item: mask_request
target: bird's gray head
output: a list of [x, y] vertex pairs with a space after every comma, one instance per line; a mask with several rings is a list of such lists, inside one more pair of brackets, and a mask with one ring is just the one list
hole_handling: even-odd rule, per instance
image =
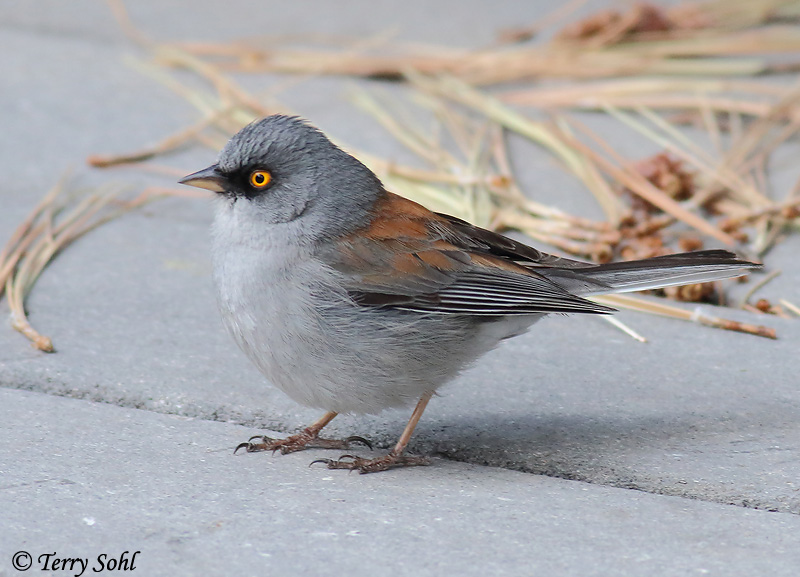
[[376, 198], [381, 194], [382, 186], [377, 176], [357, 160], [336, 146], [319, 130], [296, 117], [274, 115], [252, 123], [241, 130], [223, 148], [216, 164], [182, 179], [181, 183], [211, 190], [225, 196], [232, 210], [248, 212], [265, 223], [278, 224], [302, 219], [306, 225], [303, 229], [316, 238], [329, 237], [348, 232], [364, 222]]

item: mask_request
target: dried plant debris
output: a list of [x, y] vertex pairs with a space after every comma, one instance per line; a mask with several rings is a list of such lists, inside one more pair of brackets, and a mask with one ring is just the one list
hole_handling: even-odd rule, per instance
[[154, 199], [169, 195], [184, 196], [198, 196], [193, 193], [155, 187], [148, 188], [131, 198], [127, 187], [112, 184], [89, 190], [67, 190], [66, 177], [47, 193], [15, 231], [0, 254], [0, 297], [5, 296], [10, 309], [12, 326], [28, 338], [37, 349], [46, 352], [54, 352], [52, 340], [38, 331], [30, 324], [25, 308], [25, 300], [36, 281], [54, 257], [75, 241], [95, 228], [145, 204]]
[[797, 23], [800, 13], [800, 4], [793, 0], [765, 0], [748, 2], [737, 0], [713, 0], [704, 2], [681, 3], [674, 6], [661, 6], [648, 2], [637, 2], [625, 9], [612, 9], [600, 11], [564, 28], [557, 37], [561, 41], [586, 43], [594, 47], [603, 47], [623, 43], [664, 41], [669, 39], [708, 38], [715, 35], [723, 37], [731, 32], [777, 24]]
[[706, 326], [750, 334], [772, 339], [777, 339], [776, 331], [772, 328], [721, 318], [704, 313], [700, 308], [690, 311], [650, 299], [637, 298], [627, 295], [604, 295], [606, 296], [591, 297], [591, 300], [617, 308], [642, 312], [702, 324]]
[[595, 46], [606, 46], [618, 43], [630, 38], [635, 34], [684, 30], [706, 26], [698, 26], [698, 20], [679, 21], [673, 20], [670, 16], [667, 9], [648, 3], [636, 3], [626, 12], [618, 10], [604, 10], [564, 28], [557, 37], [561, 40], [578, 41], [590, 41]]
[[786, 309], [798, 316], [800, 316], [800, 306], [797, 305], [785, 299], [780, 299], [779, 302]]
[[[470, 83], [480, 85], [522, 81], [544, 77], [599, 78], [651, 74], [686, 76], [742, 76], [794, 70], [800, 65], [795, 56], [800, 52], [800, 29], [786, 24], [795, 23], [800, 13], [797, 0], [714, 0], [664, 8], [651, 3], [634, 4], [628, 11], [611, 10], [602, 12], [566, 28], [552, 42], [541, 44], [519, 43], [509, 46], [509, 39], [495, 46], [472, 50], [390, 43], [386, 36], [347, 42], [338, 39], [306, 37], [260, 38], [225, 44], [205, 42], [177, 43], [172, 45], [227, 72], [348, 75], [400, 80], [409, 69], [425, 74], [453, 76]], [[511, 41], [532, 37], [539, 26], [512, 33]], [[768, 54], [786, 54], [790, 59], [777, 62], [769, 58]], [[131, 36], [141, 40], [141, 34], [129, 32]]]
[[[762, 81], [712, 77], [696, 78], [636, 77], [581, 82], [572, 84], [552, 83], [512, 89], [500, 93], [500, 99], [508, 103], [547, 109], [568, 108], [603, 112], [606, 107], [622, 109], [636, 109], [645, 108], [670, 112], [673, 122], [693, 125], [701, 129], [706, 129], [708, 118], [714, 117], [720, 131], [730, 132], [734, 114], [746, 118], [763, 118], [775, 113], [774, 106], [790, 89], [785, 83], [766, 83]], [[784, 120], [800, 121], [800, 106], [796, 105], [783, 109]]]

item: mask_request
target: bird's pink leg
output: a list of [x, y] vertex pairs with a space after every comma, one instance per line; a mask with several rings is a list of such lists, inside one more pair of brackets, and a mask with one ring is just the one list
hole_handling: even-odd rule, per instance
[[402, 455], [433, 393], [426, 393], [418, 402], [402, 434], [394, 448], [385, 456], [372, 459], [366, 459], [350, 455], [344, 455], [337, 460], [325, 459], [316, 460], [311, 464], [319, 462], [326, 464], [329, 469], [342, 469], [357, 470], [361, 473], [369, 473], [383, 471], [393, 467], [427, 465], [431, 461], [426, 457]]

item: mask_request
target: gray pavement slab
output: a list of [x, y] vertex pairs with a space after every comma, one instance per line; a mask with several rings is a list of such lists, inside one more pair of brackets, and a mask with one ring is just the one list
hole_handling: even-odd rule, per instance
[[27, 551], [38, 569], [42, 553], [89, 559], [89, 575], [103, 553], [109, 558], [138, 551], [135, 575], [488, 575], [795, 575], [800, 561], [800, 517], [604, 487], [493, 468], [437, 460], [434, 467], [401, 470], [389, 475], [360, 475], [305, 466], [327, 452], [311, 451], [284, 456], [232, 454], [232, 447], [248, 432], [244, 427], [15, 390], [0, 390], [4, 416], [0, 424], [0, 517], [0, 575], [15, 575], [9, 560], [17, 551]]
[[[640, 345], [598, 319], [554, 316], [536, 325], [531, 333], [505, 343], [440, 392], [424, 415], [410, 450], [440, 457], [434, 467], [366, 477], [332, 475], [351, 507], [362, 490], [387, 505], [405, 488], [416, 497], [388, 535], [407, 556], [416, 542], [434, 554], [435, 536], [456, 551], [470, 535], [437, 530], [435, 523], [415, 534], [414, 516], [443, 507], [455, 515], [457, 498], [444, 505], [432, 497], [469, 481], [484, 499], [498, 491], [524, 491], [532, 505], [516, 518], [515, 530], [537, 536], [531, 541], [514, 541], [505, 527], [514, 510], [480, 518], [483, 532], [508, 536], [508, 549], [496, 545], [512, 569], [530, 560], [522, 544], [534, 542], [546, 574], [591, 568], [588, 558], [613, 555], [596, 573], [609, 574], [616, 565], [635, 575], [635, 560], [662, 559], [648, 567], [686, 574], [706, 567], [690, 560], [731, 558], [721, 574], [757, 574], [770, 563], [766, 542], [786, 543], [800, 508], [800, 327], [796, 320], [768, 319], [781, 336], [777, 342], [624, 312], [619, 317], [651, 339]], [[315, 493], [326, 473], [304, 469], [313, 454], [274, 459], [261, 455], [232, 459], [227, 449], [263, 428], [289, 433], [319, 417], [270, 387], [223, 333], [214, 304], [208, 257], [209, 202], [172, 199], [154, 204], [92, 233], [61, 254], [41, 278], [29, 300], [32, 322], [55, 341], [57, 354], [37, 353], [12, 329], [0, 329], [0, 387], [49, 393], [50, 397], [1, 390], [0, 425], [32, 418], [40, 401], [63, 445], [86, 448], [96, 459], [70, 451], [76, 476], [103, 479], [103, 492], [116, 480], [103, 471], [133, 452], [152, 483], [116, 502], [85, 491], [81, 499], [102, 505], [114, 523], [102, 543], [128, 548], [123, 538], [149, 535], [143, 521], [127, 534], [123, 515], [155, 518], [156, 563], [187, 563], [225, 573], [223, 564], [203, 548], [204, 542], [237, 546], [243, 535], [257, 549], [258, 523], [271, 513], [238, 519], [227, 508], [240, 512], [247, 493], [222, 498], [234, 486], [281, 492], [282, 515], [291, 518], [307, 506], [338, 519], [338, 504]], [[77, 167], [75, 182], [170, 182], [130, 171], [98, 172], [80, 168], [88, 154], [136, 150], [196, 120], [195, 112], [180, 98], [126, 65], [127, 58], [144, 54], [122, 38], [104, 2], [6, 2], [0, 8], [3, 141], [0, 188], [0, 237], [2, 241], [67, 167]], [[444, 3], [434, 15], [420, 2], [398, 11], [389, 3], [369, 3], [379, 18], [354, 17], [365, 4], [350, 2], [344, 10], [326, 3], [250, 3], [176, 2], [129, 2], [132, 18], [148, 34], [159, 39], [230, 39], [261, 33], [318, 32], [371, 36], [396, 23], [398, 39], [470, 46], [487, 45], [496, 29], [529, 22], [545, 12], [545, 2], [508, 5]], [[347, 143], [397, 160], [409, 157], [377, 124], [346, 102], [349, 80], [325, 78], [306, 81], [279, 95], [286, 104]], [[526, 193], [585, 216], [600, 216], [584, 190], [538, 149], [514, 139], [512, 149]], [[768, 254], [767, 267], [784, 271], [760, 293], [768, 298], [800, 301], [799, 240], [795, 235]], [[331, 434], [367, 436], [382, 448], [393, 444], [409, 412], [391, 411], [375, 416], [341, 416], [331, 426]], [[91, 441], [80, 425], [82, 410], [93, 417], [97, 436], [129, 418], [155, 429], [141, 437], [130, 430], [111, 443]], [[37, 512], [66, 511], [72, 485], [37, 484]], [[27, 455], [15, 484], [67, 466], [42, 450]], [[209, 164], [214, 154], [196, 149], [159, 161], [188, 173]], [[223, 479], [209, 473], [195, 480], [199, 459], [190, 439], [202, 433]], [[586, 540], [568, 538], [582, 523], [547, 529], [547, 519], [564, 519], [574, 514], [594, 531]], [[625, 155], [656, 152], [626, 133], [609, 136]], [[290, 552], [302, 552], [290, 539], [299, 527], [275, 525], [264, 531]], [[153, 491], [167, 472], [172, 489], [140, 511], [133, 495]], [[619, 507], [624, 513], [576, 513], [587, 493], [596, 506]], [[299, 483], [319, 500], [295, 502], [281, 483]], [[15, 508], [17, 528], [34, 536], [36, 516]], [[791, 164], [772, 172], [776, 190], [785, 190], [793, 175]], [[99, 536], [79, 524], [77, 508], [68, 510], [87, 549]], [[623, 542], [653, 536], [641, 557]], [[725, 310], [721, 314], [749, 322], [765, 322], [764, 317]], [[214, 489], [218, 493], [201, 517], [190, 513]], [[333, 548], [350, 542], [346, 524], [337, 526]], [[214, 511], [223, 511], [234, 529], [214, 528]], [[169, 426], [183, 451], [159, 442]], [[536, 512], [551, 499], [563, 508], [547, 517]], [[727, 545], [698, 550], [698, 543], [713, 543], [704, 526]], [[622, 520], [601, 537], [601, 517]], [[788, 567], [797, 558], [776, 553], [775, 567]], [[183, 529], [172, 534], [157, 519], [160, 514]], [[13, 434], [0, 444], [3, 454], [15, 452]], [[357, 569], [358, 563], [336, 555], [337, 567]], [[780, 511], [779, 516], [741, 510], [741, 506]], [[85, 400], [146, 410], [141, 412], [94, 405]], [[127, 447], [110, 456], [96, 455], [120, 444]], [[594, 486], [544, 478], [539, 475], [584, 481]], [[646, 515], [658, 518], [657, 527], [646, 528]], [[257, 565], [243, 565], [240, 573], [259, 572]], [[279, 550], [259, 550], [288, 561]], [[377, 564], [376, 552], [358, 550]], [[474, 547], [463, 558], [476, 564]], [[249, 430], [208, 420], [249, 425]], [[64, 533], [58, 548], [73, 543]], [[679, 555], [679, 540], [692, 555]], [[0, 527], [2, 543], [12, 534]], [[244, 17], [227, 18], [232, 9]]]

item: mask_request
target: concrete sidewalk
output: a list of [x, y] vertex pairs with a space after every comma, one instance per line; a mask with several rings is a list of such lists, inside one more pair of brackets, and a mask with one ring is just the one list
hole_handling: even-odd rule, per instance
[[4, 416], [0, 430], [8, 446], [1, 455], [3, 527], [0, 536], [3, 570], [14, 551], [28, 551], [35, 561], [44, 552], [57, 552], [59, 556], [88, 558], [95, 567], [98, 555], [140, 551], [136, 568], [141, 575], [557, 575], [794, 575], [800, 563], [800, 517], [599, 486], [437, 459], [433, 466], [364, 476], [306, 466], [321, 450], [273, 458], [268, 455], [232, 455], [232, 447], [250, 433], [244, 427], [13, 390], [0, 390]]
[[[0, 334], [0, 575], [12, 575], [11, 556], [18, 551], [90, 558], [141, 550], [136, 564], [140, 575], [391, 574], [688, 575], [795, 575], [800, 564], [800, 354], [800, 322], [769, 317], [781, 340], [773, 341], [629, 313], [619, 316], [652, 341], [640, 345], [597, 318], [548, 318], [522, 337], [507, 342], [434, 398], [419, 427], [410, 451], [437, 456], [432, 467], [361, 476], [305, 466], [323, 453], [232, 455], [232, 447], [263, 428], [289, 433], [319, 417], [272, 389], [223, 333], [214, 305], [208, 257], [209, 204], [202, 200], [161, 201], [92, 233], [61, 254], [45, 272], [28, 302], [33, 323], [54, 340], [57, 354], [39, 354], [6, 325]], [[196, 120], [195, 112], [180, 98], [125, 64], [127, 57], [144, 55], [124, 39], [104, 2], [8, 2], [0, 10], [3, 141], [0, 224], [1, 243], [67, 167], [77, 167], [76, 182], [154, 182], [134, 171], [90, 171], [81, 167], [89, 154], [136, 150]], [[313, 32], [372, 37], [394, 23], [399, 39], [467, 46], [487, 45], [497, 29], [529, 23], [548, 11], [548, 3], [504, 4], [474, 2], [412, 3], [397, 11], [392, 3], [364, 3], [200, 3], [146, 1], [128, 4], [134, 22], [153, 38], [228, 40], [250, 35]], [[399, 144], [346, 101], [347, 78], [307, 79], [279, 96], [287, 105], [351, 145], [391, 158], [406, 158]], [[541, 200], [587, 216], [600, 216], [585, 191], [536, 148], [514, 141], [511, 147], [527, 191]], [[363, 435], [385, 448], [394, 442], [409, 414], [393, 410], [374, 417], [341, 417], [331, 425], [331, 435]], [[784, 272], [765, 289], [766, 298], [800, 301], [797, 236], [778, 245], [766, 263]], [[207, 166], [214, 154], [195, 150], [158, 161], [188, 172]], [[615, 134], [612, 142], [631, 157], [656, 152], [628, 134]], [[778, 169], [772, 173], [782, 191], [792, 173]], [[762, 323], [764, 318], [725, 310], [725, 316]]]

